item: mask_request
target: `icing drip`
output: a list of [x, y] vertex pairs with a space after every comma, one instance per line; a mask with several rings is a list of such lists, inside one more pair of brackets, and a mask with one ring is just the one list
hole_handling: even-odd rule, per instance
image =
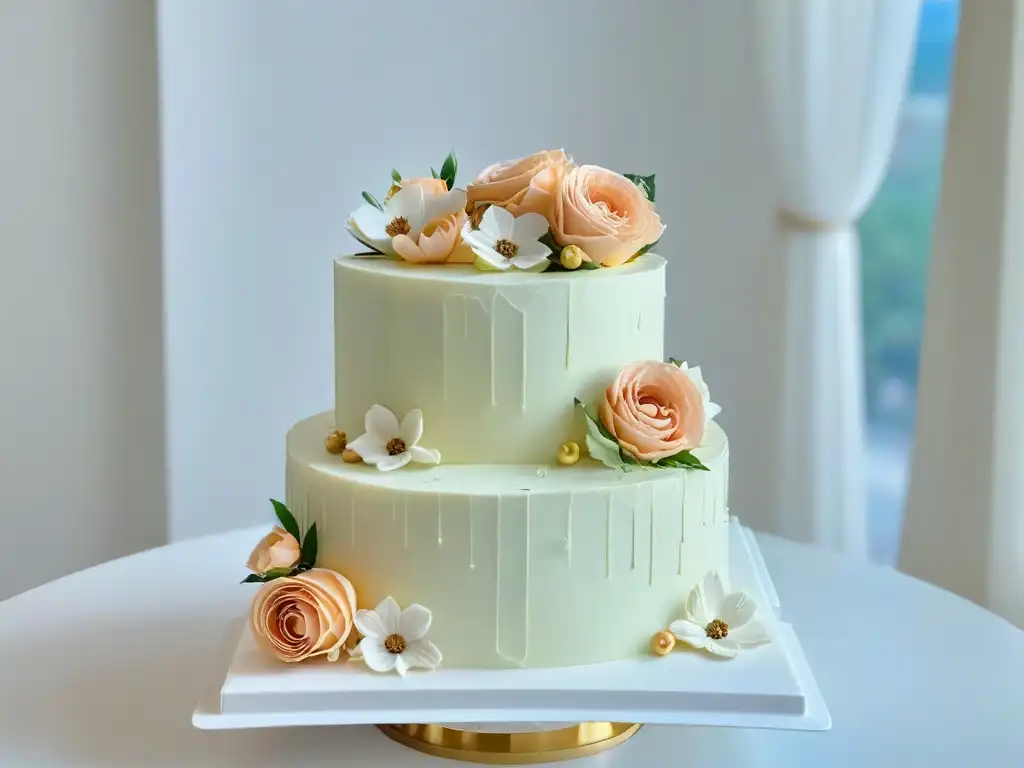
[[632, 537], [631, 544], [631, 570], [636, 570], [637, 540], [637, 508], [639, 500], [641, 485], [639, 484], [633, 488], [633, 502], [631, 506], [631, 533]]
[[611, 580], [611, 553], [612, 531], [612, 517], [614, 492], [610, 491], [607, 496], [606, 509], [606, 578]]
[[565, 341], [565, 369], [569, 370], [571, 359], [571, 340], [573, 325], [572, 309], [573, 303], [573, 289], [574, 281], [569, 280], [567, 284], [566, 334]]
[[502, 518], [502, 497], [498, 495], [497, 508], [497, 525], [496, 546], [497, 550], [496, 567], [496, 605], [495, 647], [496, 653], [502, 658], [520, 667], [525, 666], [529, 652], [529, 628], [530, 612], [529, 608], [530, 588], [530, 556], [531, 512], [530, 495], [526, 493], [524, 515], [525, 523], [524, 560], [524, 587], [523, 594], [524, 612], [523, 619], [519, 624], [523, 633], [523, 654], [521, 658], [515, 658], [504, 652], [501, 648], [501, 602], [502, 544], [501, 540]]
[[356, 498], [354, 492], [350, 498], [350, 549], [354, 551], [355, 549], [356, 533]]
[[489, 322], [490, 340], [489, 344], [490, 358], [490, 397], [492, 406], [496, 406], [496, 367], [495, 348], [496, 350], [495, 337], [494, 297], [492, 297], [492, 310], [489, 314]]
[[409, 521], [408, 498], [405, 498], [403, 505], [403, 530], [404, 548], [408, 550], [408, 535]]
[[473, 505], [474, 497], [470, 496], [469, 499], [468, 522], [469, 552], [469, 566], [470, 570], [475, 570], [474, 553], [474, 512]]
[[393, 523], [397, 522], [397, 495], [392, 498], [392, 519]]
[[573, 509], [574, 493], [570, 490], [569, 495], [566, 519], [565, 543], [565, 547], [567, 562], [567, 568], [571, 568], [572, 552], [572, 515]]
[[328, 505], [326, 496], [325, 495], [321, 507], [321, 520], [318, 530], [318, 535], [326, 535], [327, 533]]
[[437, 540], [438, 546], [443, 545], [442, 518], [442, 512], [441, 497], [438, 493], [436, 497], [437, 503]]
[[305, 495], [304, 506], [301, 513], [301, 518], [303, 521], [302, 529], [307, 530], [311, 522], [312, 510], [311, 512], [310, 494], [310, 490], [307, 488]]
[[442, 388], [442, 403], [447, 404], [448, 400], [448, 348], [449, 326], [449, 317], [448, 306], [450, 297], [445, 297], [442, 301], [442, 319], [441, 352]]
[[655, 550], [655, 498], [656, 486], [652, 484], [651, 489], [650, 519], [649, 534], [649, 586], [653, 586], [654, 574]]
[[685, 512], [686, 490], [686, 482], [685, 477], [680, 479], [680, 499], [679, 503], [681, 528], [680, 531], [679, 556], [679, 562], [677, 575], [682, 575], [683, 552], [685, 540], [685, 527], [686, 517]]

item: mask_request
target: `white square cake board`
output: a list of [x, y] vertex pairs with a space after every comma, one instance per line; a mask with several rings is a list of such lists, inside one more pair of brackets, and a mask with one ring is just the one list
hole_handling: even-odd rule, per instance
[[331, 664], [325, 661], [294, 665], [282, 665], [259, 651], [246, 625], [238, 621], [233, 627], [223, 664], [228, 670], [214, 681], [193, 715], [193, 725], [203, 729], [235, 729], [309, 725], [440, 723], [460, 726], [520, 723], [616, 722], [818, 730], [830, 729], [831, 719], [792, 627], [780, 621], [779, 602], [753, 534], [733, 519], [730, 532], [731, 586], [749, 593], [762, 607], [761, 619], [768, 624], [774, 640], [728, 661], [700, 652], [677, 651], [661, 658], [652, 656], [586, 666], [554, 669], [443, 669], [405, 676], [374, 674], [361, 664]]

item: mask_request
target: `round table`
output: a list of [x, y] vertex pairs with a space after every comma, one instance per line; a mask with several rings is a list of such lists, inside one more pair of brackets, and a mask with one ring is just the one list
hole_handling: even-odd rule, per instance
[[[400, 766], [457, 765], [404, 749], [372, 727], [326, 727], [211, 732], [194, 730], [189, 719], [203, 687], [215, 674], [228, 623], [245, 613], [251, 590], [237, 585], [247, 554], [266, 529], [261, 527], [171, 545], [88, 569], [0, 603], [0, 765], [294, 766]], [[784, 618], [793, 623], [835, 722], [828, 733], [648, 726], [625, 744], [605, 754], [572, 762], [572, 766], [760, 766], [815, 767], [1024, 765], [1024, 632], [973, 604], [888, 569], [859, 564], [772, 536], [757, 536], [781, 599]]]

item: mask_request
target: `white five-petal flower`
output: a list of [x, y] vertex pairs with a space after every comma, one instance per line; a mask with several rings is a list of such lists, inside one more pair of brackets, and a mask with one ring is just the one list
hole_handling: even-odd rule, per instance
[[440, 464], [441, 456], [437, 450], [420, 447], [419, 443], [423, 433], [423, 413], [418, 409], [411, 410], [399, 424], [395, 415], [383, 405], [373, 405], [367, 413], [365, 419], [365, 433], [347, 445], [366, 463], [374, 465], [381, 471], [389, 471], [403, 467], [411, 461], [434, 465]]
[[711, 401], [710, 391], [706, 383], [703, 378], [700, 366], [691, 367], [684, 361], [678, 364], [679, 368], [684, 371], [701, 392], [705, 417], [705, 426], [716, 416], [722, 411], [721, 407], [715, 403]]
[[373, 610], [360, 609], [354, 619], [356, 627], [364, 637], [353, 651], [353, 658], [361, 659], [375, 672], [389, 672], [394, 669], [404, 676], [410, 668], [417, 667], [433, 670], [441, 663], [442, 657], [438, 648], [426, 638], [432, 620], [431, 611], [418, 604], [409, 605], [403, 612], [392, 597], [388, 596]]
[[545, 217], [537, 213], [526, 213], [516, 217], [507, 210], [493, 204], [484, 213], [478, 229], [473, 229], [469, 221], [463, 228], [462, 237], [478, 257], [493, 267], [502, 270], [512, 267], [525, 270], [535, 267], [545, 261], [551, 252], [550, 248], [538, 240], [548, 232], [549, 226]]
[[727, 594], [717, 573], [708, 573], [689, 595], [685, 609], [685, 618], [672, 623], [668, 628], [678, 640], [695, 648], [704, 649], [713, 654], [730, 658], [736, 656], [741, 650], [768, 642], [770, 638], [766, 626], [753, 619], [758, 607], [746, 594], [740, 592]]
[[363, 244], [389, 256], [397, 256], [392, 243], [394, 237], [400, 234], [407, 234], [413, 241], [417, 241], [425, 226], [429, 223], [464, 210], [466, 205], [466, 194], [465, 190], [455, 189], [443, 194], [426, 194], [421, 186], [404, 187], [383, 203], [383, 211], [368, 203], [363, 205], [351, 214], [347, 222], [350, 233]]

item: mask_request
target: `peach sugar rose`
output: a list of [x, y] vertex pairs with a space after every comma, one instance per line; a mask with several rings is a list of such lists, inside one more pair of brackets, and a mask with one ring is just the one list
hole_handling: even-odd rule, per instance
[[275, 526], [257, 545], [252, 552], [246, 564], [247, 568], [257, 574], [264, 575], [269, 571], [281, 568], [293, 569], [300, 560], [300, 546], [296, 538], [279, 526]]
[[479, 204], [492, 204], [506, 209], [515, 216], [530, 212], [539, 213], [550, 221], [556, 192], [570, 166], [570, 160], [562, 150], [545, 150], [520, 159], [492, 165], [484, 169], [475, 180], [467, 186], [467, 202], [471, 208]]
[[704, 403], [702, 393], [686, 371], [673, 364], [656, 361], [647, 361], [629, 365], [620, 372], [612, 385], [607, 388], [604, 399], [600, 404], [600, 418], [606, 429], [615, 437], [621, 448], [640, 461], [653, 462], [700, 446], [705, 428]]
[[352, 631], [356, 606], [356, 593], [348, 579], [332, 571], [315, 568], [293, 576], [280, 578], [265, 583], [254, 597], [249, 616], [249, 625], [255, 639], [262, 648], [284, 662], [297, 662], [319, 655], [327, 655], [328, 659], [335, 660]]
[[652, 204], [635, 184], [622, 175], [597, 166], [582, 165], [567, 172], [555, 195], [553, 211], [549, 219], [555, 239], [561, 246], [578, 245], [593, 261], [607, 267], [617, 266], [628, 260], [642, 248], [655, 242], [661, 237], [664, 227]]

